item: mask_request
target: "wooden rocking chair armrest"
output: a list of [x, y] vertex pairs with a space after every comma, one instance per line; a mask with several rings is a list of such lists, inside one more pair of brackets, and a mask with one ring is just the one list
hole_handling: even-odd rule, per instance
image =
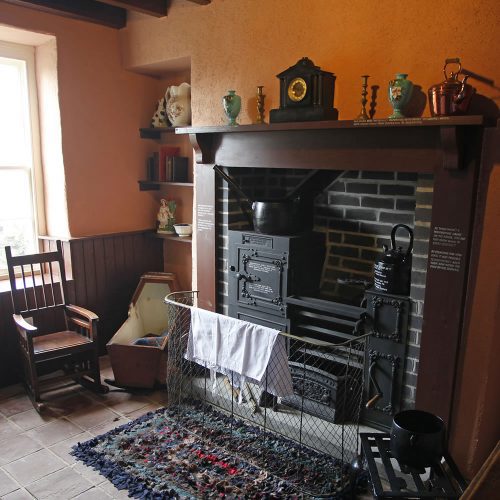
[[67, 306], [66, 304], [66, 309], [70, 312], [81, 315], [89, 321], [97, 321], [99, 318], [96, 314], [91, 311], [79, 306], [71, 305], [73, 304], [68, 304]]
[[34, 326], [26, 321], [22, 316], [18, 314], [14, 314], [13, 317], [15, 322], [18, 327], [22, 329], [26, 332], [29, 333], [34, 333], [37, 331], [37, 327]]

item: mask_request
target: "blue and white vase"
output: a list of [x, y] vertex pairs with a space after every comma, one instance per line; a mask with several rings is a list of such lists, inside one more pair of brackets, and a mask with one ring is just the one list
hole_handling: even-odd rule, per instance
[[236, 119], [240, 111], [241, 107], [241, 98], [236, 94], [235, 90], [229, 90], [227, 95], [222, 98], [225, 115], [229, 118], [229, 125], [234, 126], [238, 125]]
[[393, 113], [387, 118], [392, 119], [397, 119], [404, 118], [403, 110], [408, 103], [411, 97], [413, 89], [413, 83], [407, 79], [408, 74], [398, 73], [395, 79], [389, 82], [388, 93], [389, 101], [393, 109]]

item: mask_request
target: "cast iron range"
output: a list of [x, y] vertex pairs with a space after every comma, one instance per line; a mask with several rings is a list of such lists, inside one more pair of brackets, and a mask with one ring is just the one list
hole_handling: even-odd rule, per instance
[[[343, 282], [326, 298], [322, 297], [319, 286], [324, 256], [324, 235], [311, 232], [290, 236], [261, 234], [253, 231], [235, 231], [229, 230], [229, 316], [289, 332], [318, 342], [318, 348], [302, 352], [290, 352], [290, 366], [296, 394], [281, 401], [287, 406], [302, 408], [306, 412], [332, 422], [348, 420], [351, 416], [342, 404], [348, 390], [355, 390], [361, 383], [368, 403], [363, 412], [363, 420], [378, 428], [389, 429], [392, 415], [400, 409], [400, 404], [409, 304], [409, 298], [366, 289], [366, 282]], [[349, 363], [355, 368], [350, 371], [349, 380], [344, 378], [346, 360], [326, 353], [321, 347], [321, 342], [339, 343], [353, 338], [365, 332], [373, 334], [364, 358], [350, 359]]]

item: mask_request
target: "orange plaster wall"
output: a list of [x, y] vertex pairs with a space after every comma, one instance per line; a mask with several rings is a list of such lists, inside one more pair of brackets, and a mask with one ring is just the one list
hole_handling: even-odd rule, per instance
[[[430, 86], [443, 80], [442, 68], [446, 57], [460, 57], [465, 68], [500, 83], [500, 69], [497, 63], [500, 47], [497, 25], [500, 14], [500, 4], [494, 0], [475, 2], [464, 0], [435, 2], [430, 0], [400, 4], [386, 0], [375, 2], [363, 0], [322, 0], [291, 2], [287, 0], [213, 0], [210, 5], [202, 7], [180, 0], [174, 2], [168, 16], [162, 19], [142, 18], [132, 22], [121, 32], [124, 64], [130, 67], [137, 67], [183, 57], [191, 57], [193, 120], [194, 125], [212, 125], [225, 123], [220, 98], [230, 89], [235, 89], [242, 98], [241, 124], [251, 123], [255, 118], [255, 94], [257, 85], [263, 85], [266, 96], [266, 112], [279, 105], [277, 73], [296, 63], [303, 56], [309, 57], [323, 69], [336, 73], [335, 106], [339, 109], [340, 119], [353, 119], [360, 110], [361, 75], [370, 74], [369, 85], [379, 86], [375, 118], [385, 118], [390, 112], [387, 96], [387, 83], [398, 72], [406, 72], [412, 81], [426, 92]], [[498, 98], [498, 91], [474, 80], [479, 93]]]
[[139, 139], [138, 128], [149, 124], [157, 99], [161, 96], [159, 80], [122, 69], [118, 31], [108, 28], [39, 12], [24, 8], [0, 3], [0, 23], [28, 30], [56, 35], [57, 44], [57, 61], [63, 156], [68, 209], [69, 235], [55, 236], [81, 236], [141, 229], [154, 226], [158, 204], [152, 195], [138, 191], [137, 179], [144, 177], [146, 156], [154, 147], [153, 143]]

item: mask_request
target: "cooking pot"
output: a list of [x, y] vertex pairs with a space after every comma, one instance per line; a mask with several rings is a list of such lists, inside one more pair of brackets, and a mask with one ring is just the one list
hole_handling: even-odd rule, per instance
[[401, 464], [420, 469], [434, 465], [440, 461], [445, 450], [445, 425], [442, 419], [437, 416], [427, 412], [419, 410], [405, 410], [394, 415], [391, 427], [390, 440], [390, 448], [392, 456], [398, 460]]
[[[253, 200], [243, 192], [236, 182], [217, 165], [215, 165], [213, 170], [219, 175], [238, 193], [240, 197], [246, 200], [251, 204], [252, 210], [252, 216], [250, 221], [253, 225], [254, 230], [258, 233], [266, 234], [287, 235], [292, 235], [303, 231], [310, 228], [310, 219], [309, 214], [312, 218], [312, 206], [307, 206], [298, 196], [274, 199]], [[245, 207], [242, 208], [245, 213]]]
[[[413, 232], [411, 228], [404, 224], [397, 224], [392, 228], [391, 235], [391, 248], [389, 249], [387, 245], [383, 245], [383, 252], [374, 265], [374, 285], [375, 289], [387, 293], [408, 295], [410, 291], [411, 272], [413, 239]], [[410, 240], [405, 253], [401, 246], [396, 247], [396, 231], [401, 228], [408, 232]]]
[[[470, 85], [466, 83], [468, 76], [467, 74], [461, 81], [457, 78], [462, 69], [459, 57], [451, 59], [446, 59], [443, 70], [445, 78], [443, 82], [432, 86], [428, 91], [431, 116], [445, 116], [462, 115], [466, 114], [472, 97], [476, 90]], [[458, 72], [453, 72], [448, 76], [446, 70], [448, 64], [458, 64]]]
[[281, 200], [268, 200], [254, 201], [252, 204], [254, 229], [257, 233], [283, 235], [299, 232], [303, 229], [300, 206], [300, 198], [289, 200], [285, 199]]

